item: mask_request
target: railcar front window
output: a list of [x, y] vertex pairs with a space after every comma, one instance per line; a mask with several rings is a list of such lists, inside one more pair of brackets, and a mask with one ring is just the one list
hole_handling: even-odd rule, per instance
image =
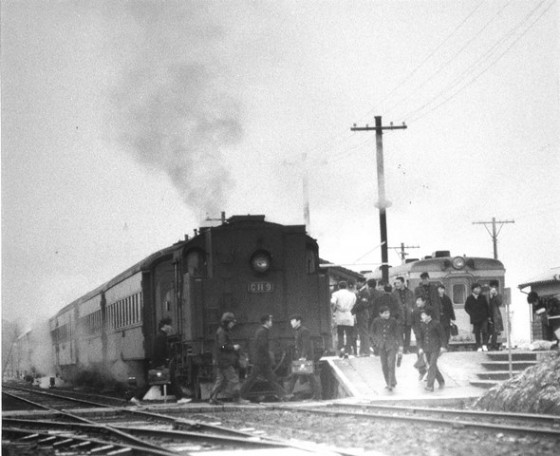
[[455, 284], [457, 285], [453, 285], [453, 303], [456, 304], [464, 304], [466, 299], [466, 289], [465, 285], [461, 284]]

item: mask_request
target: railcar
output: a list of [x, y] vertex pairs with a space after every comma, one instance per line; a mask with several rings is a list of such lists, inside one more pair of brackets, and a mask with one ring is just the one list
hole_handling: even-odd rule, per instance
[[263, 314], [274, 315], [271, 337], [279, 376], [289, 364], [289, 348], [293, 343], [293, 334], [288, 317], [295, 312], [301, 314], [312, 335], [318, 354], [332, 345], [328, 276], [319, 267], [318, 243], [307, 234], [303, 225], [286, 226], [265, 221], [264, 215], [232, 216], [218, 226], [195, 229], [195, 235], [157, 252], [118, 275], [106, 283], [69, 304], [50, 319], [54, 363], [61, 377], [71, 381], [81, 372], [88, 369], [98, 369], [120, 382], [135, 378], [138, 384], [144, 384], [158, 323], [162, 318], [171, 317], [174, 329], [170, 336], [180, 379], [196, 398], [205, 396], [212, 381], [212, 362], [215, 333], [223, 313], [229, 311], [235, 314], [239, 324], [233, 330], [234, 343], [239, 343], [248, 353], [251, 340]]
[[[474, 343], [474, 338], [469, 316], [464, 309], [465, 302], [471, 291], [471, 286], [474, 282], [481, 284], [484, 295], [488, 293], [490, 282], [495, 281], [499, 283], [499, 293], [504, 294], [505, 267], [499, 260], [490, 258], [466, 256], [451, 256], [450, 251], [436, 251], [432, 255], [419, 259], [409, 259], [403, 264], [389, 268], [389, 280], [391, 285], [397, 277], [403, 277], [409, 289], [413, 291], [421, 282], [420, 275], [424, 272], [428, 272], [430, 282], [443, 284], [453, 304], [458, 328], [458, 335], [451, 337], [450, 348], [471, 348]], [[377, 270], [369, 275], [377, 280], [381, 279], [381, 271]], [[506, 309], [502, 309], [503, 316]]]

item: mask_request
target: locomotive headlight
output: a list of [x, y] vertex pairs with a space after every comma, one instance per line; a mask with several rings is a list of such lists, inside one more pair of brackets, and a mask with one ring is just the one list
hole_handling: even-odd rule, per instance
[[465, 259], [462, 257], [454, 257], [452, 261], [452, 266], [456, 269], [463, 269], [465, 266]]
[[271, 264], [271, 258], [269, 253], [264, 251], [255, 252], [251, 258], [251, 266], [255, 272], [262, 273], [266, 272], [270, 268]]

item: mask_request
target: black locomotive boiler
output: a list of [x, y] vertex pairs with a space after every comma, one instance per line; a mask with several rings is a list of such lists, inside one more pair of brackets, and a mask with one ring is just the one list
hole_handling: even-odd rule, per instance
[[223, 313], [229, 311], [234, 312], [239, 323], [233, 330], [234, 343], [239, 343], [246, 351], [263, 314], [271, 314], [275, 317], [271, 337], [280, 376], [289, 364], [289, 348], [293, 342], [293, 335], [288, 316], [301, 313], [319, 351], [332, 345], [328, 276], [319, 269], [318, 243], [307, 234], [303, 225], [286, 226], [265, 221], [264, 215], [232, 216], [219, 226], [196, 229], [194, 236], [157, 252], [63, 308], [49, 322], [53, 348], [54, 363], [60, 376], [71, 381], [82, 371], [97, 370], [119, 382], [127, 382], [132, 378], [144, 385], [158, 322], [166, 316], [173, 320], [172, 346], [181, 380], [193, 395], [204, 398], [212, 378], [212, 361], [215, 333]]

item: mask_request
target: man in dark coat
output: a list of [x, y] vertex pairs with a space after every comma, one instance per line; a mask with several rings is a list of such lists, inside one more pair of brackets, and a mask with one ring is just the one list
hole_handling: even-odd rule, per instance
[[235, 366], [238, 360], [240, 345], [232, 343], [230, 333], [236, 322], [234, 314], [230, 312], [225, 312], [221, 319], [221, 323], [216, 332], [215, 358], [217, 371], [216, 376], [216, 381], [210, 394], [209, 403], [213, 405], [218, 405], [222, 404], [218, 399], [218, 394], [229, 386], [232, 392], [233, 400], [238, 403], [249, 402], [240, 398], [240, 387], [239, 376]]
[[419, 348], [418, 353], [422, 356], [424, 356], [428, 366], [427, 385], [425, 389], [430, 392], [434, 392], [434, 385], [436, 379], [441, 389], [445, 384], [444, 378], [439, 370], [437, 363], [440, 354], [446, 351], [445, 346], [445, 335], [440, 323], [432, 318], [433, 313], [432, 309], [426, 308], [421, 313], [422, 323], [420, 326]]
[[[421, 333], [420, 331], [422, 322], [422, 313], [427, 309], [432, 309], [426, 305], [426, 299], [422, 296], [416, 297], [416, 306], [412, 313], [411, 319], [412, 321], [412, 330], [414, 334], [417, 348], [419, 348]], [[425, 357], [418, 352], [417, 353], [417, 360], [414, 367], [418, 369], [419, 373], [419, 380], [422, 380], [425, 375], [427, 371], [427, 367], [425, 361]]]
[[503, 300], [502, 296], [498, 291], [499, 283], [496, 281], [490, 281], [490, 288], [488, 298], [490, 321], [489, 329], [490, 343], [490, 348], [493, 350], [499, 350], [500, 346], [498, 343], [498, 337], [504, 330], [503, 321], [500, 308], [503, 304]]
[[404, 353], [408, 353], [410, 349], [411, 334], [412, 326], [412, 313], [415, 307], [415, 300], [413, 292], [406, 286], [404, 277], [397, 277], [395, 281], [395, 289], [392, 294], [394, 298], [398, 303], [402, 311], [403, 315], [402, 325], [403, 329], [403, 345]]
[[[294, 360], [304, 360], [314, 362], [314, 348], [312, 343], [310, 330], [302, 324], [303, 322], [301, 315], [293, 315], [290, 319], [290, 324], [294, 330], [295, 342]], [[312, 390], [313, 398], [317, 400], [321, 399], [321, 391], [320, 384], [314, 371], [312, 374], [292, 373], [287, 390], [288, 394], [292, 394], [296, 383], [299, 377], [303, 377], [309, 381]]]
[[269, 331], [272, 326], [272, 315], [263, 315], [260, 320], [262, 325], [256, 330], [254, 338], [254, 345], [252, 353], [252, 368], [251, 373], [242, 386], [240, 393], [241, 397], [246, 398], [247, 394], [260, 377], [266, 379], [273, 389], [278, 397], [282, 400], [286, 400], [288, 395], [282, 386], [278, 382], [272, 368], [272, 360], [269, 345]]
[[403, 347], [402, 344], [402, 330], [400, 325], [396, 319], [391, 314], [390, 309], [386, 306], [380, 307], [380, 313], [378, 317], [374, 319], [372, 326], [373, 337], [375, 346], [380, 357], [383, 373], [386, 383], [386, 389], [392, 391], [397, 384], [395, 370], [397, 353], [402, 354]]
[[369, 287], [362, 281], [358, 280], [358, 282], [361, 286], [357, 291], [357, 299], [352, 311], [356, 318], [356, 328], [358, 337], [360, 342], [359, 355], [362, 356], [370, 356], [370, 336], [369, 332], [370, 304], [370, 299], [371, 293]]
[[449, 296], [445, 292], [445, 286], [441, 284], [438, 287], [438, 291], [442, 305], [441, 310], [440, 322], [444, 331], [445, 335], [445, 348], [448, 348], [450, 338], [451, 330], [451, 321], [455, 321], [456, 318], [453, 305]]
[[421, 281], [420, 285], [416, 287], [414, 293], [416, 298], [420, 296], [424, 297], [427, 306], [433, 308], [433, 319], [437, 320], [439, 321], [441, 313], [441, 302], [437, 288], [437, 284], [429, 282], [429, 275], [427, 272], [423, 272], [420, 277]]
[[473, 326], [473, 331], [475, 335], [476, 345], [478, 351], [487, 351], [488, 335], [488, 328], [489, 312], [487, 300], [481, 292], [481, 285], [477, 283], [473, 283], [471, 286], [472, 293], [467, 298], [465, 304], [465, 310], [470, 317], [470, 321]]
[[[152, 353], [149, 365], [151, 369], [163, 371], [169, 368], [169, 382], [173, 393], [177, 399], [178, 404], [190, 403], [192, 399], [183, 397], [184, 395], [180, 386], [177, 380], [174, 363], [170, 363], [171, 359], [168, 342], [168, 336], [172, 329], [172, 320], [169, 318], [163, 318], [158, 325], [158, 332], [155, 337]], [[135, 395], [129, 401], [134, 404], [140, 405], [143, 398], [153, 385], [148, 382], [143, 387], [139, 388]]]

